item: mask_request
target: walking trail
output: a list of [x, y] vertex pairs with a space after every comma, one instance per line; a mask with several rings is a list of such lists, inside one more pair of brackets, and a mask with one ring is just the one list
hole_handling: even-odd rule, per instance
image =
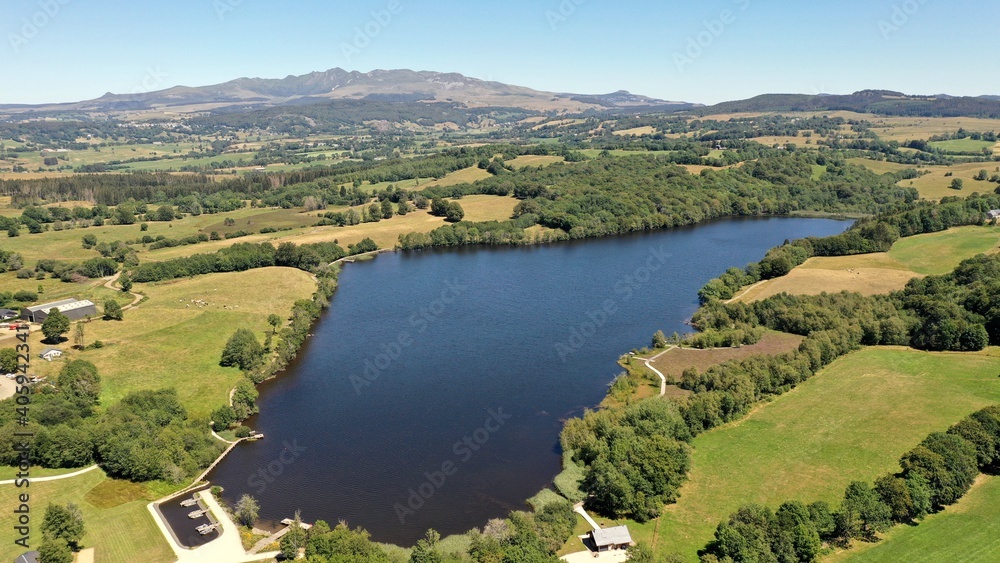
[[[54, 476], [34, 478], [29, 478], [31, 483], [42, 482], [53, 481], [75, 477], [97, 469], [99, 466], [95, 464], [80, 470], [73, 472]], [[17, 481], [14, 479], [0, 481], [0, 485], [8, 485], [13, 484]]]
[[[132, 302], [122, 308], [123, 311], [137, 306], [141, 300], [145, 297], [144, 295], [133, 291], [134, 298]], [[122, 272], [118, 272], [107, 281], [104, 285], [106, 288], [120, 292], [120, 288], [113, 287], [115, 283], [119, 278]]]
[[676, 348], [676, 346], [670, 346], [661, 352], [648, 359], [636, 356], [634, 358], [644, 361], [644, 365], [659, 376], [661, 383], [659, 396], [661, 397], [665, 396], [667, 383], [664, 374], [651, 365], [651, 363], [664, 354]]

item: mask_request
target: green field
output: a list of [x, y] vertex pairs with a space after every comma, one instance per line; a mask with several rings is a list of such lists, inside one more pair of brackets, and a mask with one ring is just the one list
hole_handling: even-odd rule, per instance
[[[182, 219], [168, 222], [147, 222], [148, 230], [143, 232], [138, 222], [132, 225], [106, 225], [29, 234], [23, 230], [21, 236], [13, 238], [0, 235], [0, 249], [21, 253], [26, 265], [33, 266], [37, 260], [45, 258], [76, 261], [100, 256], [96, 251], [84, 249], [81, 243], [83, 235], [94, 234], [100, 243], [138, 239], [145, 235], [153, 237], [181, 238], [215, 230], [221, 233], [237, 230], [255, 231], [265, 226], [284, 227], [301, 227], [315, 223], [318, 219], [301, 214], [298, 210], [278, 210], [270, 208], [253, 208], [247, 207], [232, 212], [187, 216]], [[236, 220], [234, 227], [226, 227], [223, 222], [227, 217]], [[141, 250], [143, 245], [135, 245], [136, 250]], [[199, 245], [191, 245], [191, 250]]]
[[897, 260], [916, 273], [931, 275], [944, 274], [952, 271], [961, 261], [982, 253], [992, 253], [1000, 244], [1000, 227], [991, 227], [970, 226], [950, 229], [942, 232], [919, 235], [901, 239], [894, 244], [888, 255], [891, 259]]
[[[237, 328], [250, 328], [262, 341], [269, 328], [265, 319], [270, 312], [286, 318], [295, 300], [309, 298], [315, 290], [315, 283], [307, 272], [290, 268], [264, 268], [246, 272], [214, 274], [153, 284], [136, 284], [134, 290], [148, 296], [149, 300], [125, 312], [123, 321], [94, 321], [84, 326], [87, 341], [101, 340], [106, 347], [84, 351], [67, 350], [62, 360], [49, 362], [33, 359], [33, 372], [54, 379], [66, 360], [87, 359], [99, 367], [103, 387], [101, 402], [105, 405], [115, 404], [130, 391], [175, 387], [190, 417], [207, 417], [211, 411], [225, 403], [229, 392], [243, 376], [236, 368], [225, 368], [217, 365], [225, 342]], [[32, 334], [31, 347], [42, 348], [40, 331]]]
[[996, 142], [976, 140], [969, 138], [957, 139], [952, 140], [931, 142], [930, 146], [943, 152], [950, 153], [978, 153], [987, 148], [993, 148], [996, 144]]
[[981, 476], [971, 490], [956, 504], [939, 513], [928, 517], [915, 527], [899, 526], [890, 531], [880, 543], [858, 545], [852, 550], [835, 555], [832, 560], [849, 560], [853, 562], [866, 563], [903, 561], [915, 563], [950, 563], [955, 561], [988, 563], [997, 561], [1000, 550], [1000, 478], [993, 476]]
[[678, 552], [695, 562], [696, 552], [712, 539], [716, 525], [744, 503], [762, 503], [775, 508], [784, 500], [827, 501], [837, 505], [846, 485], [852, 480], [871, 480], [898, 467], [898, 458], [932, 432], [943, 430], [977, 409], [1000, 402], [1000, 387], [995, 376], [1000, 370], [1000, 355], [996, 349], [980, 354], [933, 354], [904, 349], [867, 349], [844, 357], [798, 388], [753, 411], [745, 420], [709, 431], [695, 439], [689, 482], [681, 489], [679, 502], [666, 508], [654, 541], [659, 554]]
[[[83, 547], [95, 547], [95, 560], [105, 563], [156, 563], [174, 561], [175, 557], [166, 540], [160, 532], [145, 505], [160, 494], [152, 491], [145, 485], [108, 479], [102, 470], [95, 470], [80, 476], [58, 481], [32, 483], [29, 489], [32, 518], [30, 546], [37, 548], [41, 541], [40, 527], [45, 508], [49, 502], [74, 503], [80, 507], [83, 514], [86, 532], [82, 542]], [[13, 529], [15, 502], [15, 491], [22, 492], [11, 485], [0, 485], [0, 559], [11, 561], [25, 550], [13, 543], [16, 536]]]
[[794, 295], [813, 295], [825, 292], [851, 291], [867, 295], [882, 294], [902, 289], [909, 280], [919, 275], [938, 275], [950, 272], [962, 261], [982, 253], [995, 252], [1000, 244], [1000, 227], [966, 226], [935, 233], [923, 234], [901, 239], [895, 243], [890, 252], [831, 257], [813, 257], [784, 276], [756, 284], [738, 293], [737, 301], [750, 302], [763, 299], [785, 292]]

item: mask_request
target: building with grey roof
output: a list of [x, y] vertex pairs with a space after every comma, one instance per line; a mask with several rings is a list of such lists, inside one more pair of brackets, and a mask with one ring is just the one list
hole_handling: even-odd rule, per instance
[[78, 320], [83, 319], [89, 316], [94, 318], [98, 315], [96, 305], [92, 302], [88, 300], [81, 300], [77, 298], [72, 298], [63, 300], [30, 307], [23, 308], [21, 318], [30, 322], [39, 323], [43, 322], [47, 317], [52, 309], [56, 309], [66, 316], [71, 320]]

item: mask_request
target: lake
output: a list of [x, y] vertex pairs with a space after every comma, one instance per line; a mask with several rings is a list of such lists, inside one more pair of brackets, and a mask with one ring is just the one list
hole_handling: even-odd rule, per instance
[[838, 234], [852, 222], [825, 219], [771, 218], [718, 221], [688, 228], [535, 247], [481, 248], [384, 254], [369, 262], [346, 265], [330, 308], [318, 321], [297, 360], [281, 376], [260, 386], [260, 413], [246, 423], [265, 434], [266, 439], [238, 446], [208, 477], [232, 504], [245, 492], [259, 499], [263, 521], [276, 522], [300, 509], [305, 521], [347, 522], [368, 529], [375, 540], [411, 546], [430, 527], [445, 535], [464, 532], [524, 506], [524, 500], [548, 485], [560, 469], [559, 433], [565, 420], [599, 404], [616, 373], [618, 356], [648, 344], [654, 331], [690, 331], [684, 323], [697, 309], [697, 289], [727, 268], [755, 261], [786, 239]]

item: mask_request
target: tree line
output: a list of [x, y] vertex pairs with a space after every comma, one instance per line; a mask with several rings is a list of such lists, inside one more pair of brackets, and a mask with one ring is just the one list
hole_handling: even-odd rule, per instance
[[269, 242], [259, 243], [238, 243], [213, 253], [198, 254], [159, 262], [142, 263], [132, 271], [131, 275], [133, 282], [145, 283], [211, 273], [244, 271], [252, 269], [275, 266], [292, 267], [309, 271], [347, 256], [377, 250], [377, 245], [370, 239], [364, 239], [346, 251], [336, 243], [327, 242], [298, 245], [288, 242], [279, 244], [277, 248]]
[[[525, 169], [517, 173], [500, 175], [471, 184], [429, 188], [422, 193], [428, 197], [458, 197], [471, 194], [513, 195], [521, 200], [513, 211], [516, 222], [506, 221], [502, 227], [511, 243], [535, 242], [522, 231], [535, 225], [544, 226], [555, 240], [602, 236], [688, 225], [719, 217], [773, 215], [786, 215], [799, 210], [823, 211], [834, 213], [877, 213], [902, 209], [918, 198], [915, 190], [897, 187], [891, 178], [876, 175], [865, 169], [819, 155], [785, 154], [750, 163], [740, 168], [715, 171], [709, 170], [695, 176], [661, 156], [651, 155], [614, 158], [608, 157], [570, 165], [557, 163], [541, 169]], [[401, 236], [399, 245], [405, 249], [427, 246], [483, 243], [478, 237], [462, 237], [462, 232], [451, 229], [427, 237], [417, 234]], [[812, 179], [813, 167], [821, 159], [827, 170], [820, 181]]]

